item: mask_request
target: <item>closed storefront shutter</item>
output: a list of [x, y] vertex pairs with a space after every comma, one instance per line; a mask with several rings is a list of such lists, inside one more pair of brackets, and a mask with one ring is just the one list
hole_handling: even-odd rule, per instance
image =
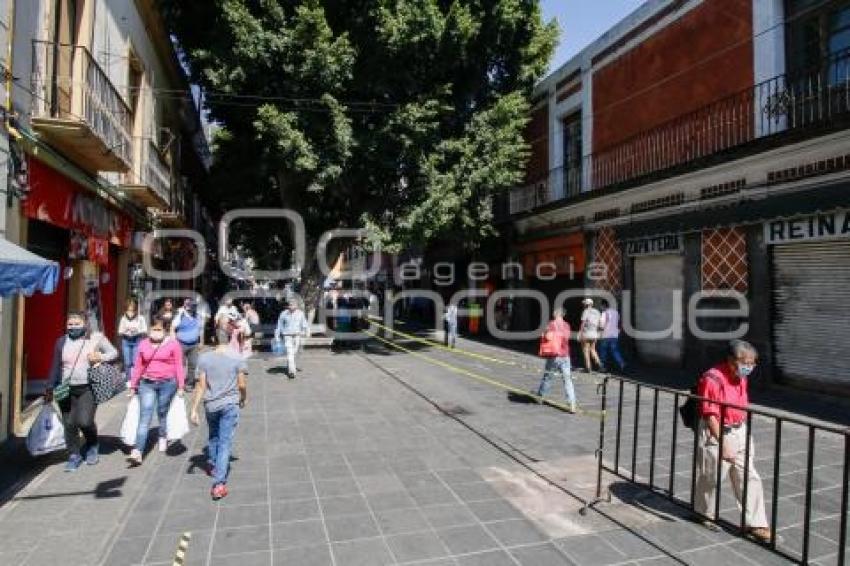
[[850, 316], [850, 242], [834, 242], [804, 243], [773, 246], [774, 294], [774, 330], [776, 363], [781, 379], [808, 382], [813, 384], [824, 383], [850, 387], [850, 365], [847, 360], [850, 349], [850, 334], [847, 327]]
[[635, 290], [636, 329], [645, 333], [654, 332], [660, 337], [642, 337], [640, 333], [636, 336], [636, 346], [642, 362], [676, 366], [681, 363], [683, 352], [681, 306], [684, 281], [684, 258], [679, 255], [661, 255], [636, 258], [634, 262]]

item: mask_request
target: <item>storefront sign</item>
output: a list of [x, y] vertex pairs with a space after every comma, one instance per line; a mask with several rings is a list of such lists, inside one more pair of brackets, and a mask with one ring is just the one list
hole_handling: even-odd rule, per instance
[[845, 210], [790, 219], [778, 219], [764, 223], [764, 235], [766, 243], [770, 245], [804, 241], [828, 240], [850, 238], [850, 214]]
[[631, 257], [639, 256], [682, 253], [683, 249], [683, 244], [681, 234], [675, 234], [669, 235], [636, 239], [627, 241], [626, 246], [627, 255]]
[[86, 234], [108, 239], [110, 243], [123, 247], [129, 247], [133, 224], [130, 218], [107, 205], [101, 200], [84, 192], [84, 189], [57, 171], [35, 159], [30, 159], [29, 172], [30, 189], [23, 207], [24, 214], [29, 218], [43, 221], [63, 228], [76, 230]]

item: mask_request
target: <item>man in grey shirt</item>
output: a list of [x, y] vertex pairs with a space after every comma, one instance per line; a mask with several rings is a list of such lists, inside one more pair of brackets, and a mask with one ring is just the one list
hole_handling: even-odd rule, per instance
[[232, 443], [239, 416], [239, 409], [245, 405], [247, 390], [246, 381], [247, 367], [244, 359], [230, 350], [228, 344], [230, 335], [227, 340], [214, 350], [201, 354], [198, 360], [198, 380], [192, 404], [191, 420], [194, 425], [199, 424], [198, 406], [203, 399], [209, 433], [207, 471], [213, 479], [211, 495], [215, 501], [228, 495], [226, 487]]

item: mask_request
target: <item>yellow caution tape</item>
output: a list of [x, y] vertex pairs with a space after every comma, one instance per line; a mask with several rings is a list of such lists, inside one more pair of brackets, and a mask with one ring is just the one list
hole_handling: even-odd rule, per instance
[[[440, 350], [450, 353], [465, 356], [476, 359], [515, 367], [529, 371], [539, 373], [541, 368], [536, 366], [532, 366], [515, 361], [502, 359], [484, 355], [455, 348], [450, 348], [438, 342], [410, 334], [385, 326], [374, 321], [374, 317], [370, 317], [372, 324], [380, 328], [411, 340], [432, 346]], [[599, 381], [590, 376], [581, 376], [571, 373], [571, 378], [574, 382], [585, 383], [591, 383], [598, 386]]]
[[372, 332], [365, 331], [365, 333], [385, 344], [414, 356], [425, 360], [431, 363], [445, 368], [451, 371], [490, 385], [534, 400], [568, 412], [600, 418], [604, 417], [604, 411], [587, 410], [578, 408], [574, 411], [567, 405], [541, 397], [533, 393], [478, 374], [437, 359], [427, 356], [404, 347], [383, 338]]

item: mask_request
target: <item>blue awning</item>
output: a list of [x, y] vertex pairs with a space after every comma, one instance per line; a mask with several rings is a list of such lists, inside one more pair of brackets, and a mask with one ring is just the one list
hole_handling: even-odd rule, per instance
[[59, 266], [56, 262], [45, 259], [5, 239], [0, 236], [0, 298], [18, 294], [29, 296], [36, 292], [50, 294], [55, 291], [59, 276]]

